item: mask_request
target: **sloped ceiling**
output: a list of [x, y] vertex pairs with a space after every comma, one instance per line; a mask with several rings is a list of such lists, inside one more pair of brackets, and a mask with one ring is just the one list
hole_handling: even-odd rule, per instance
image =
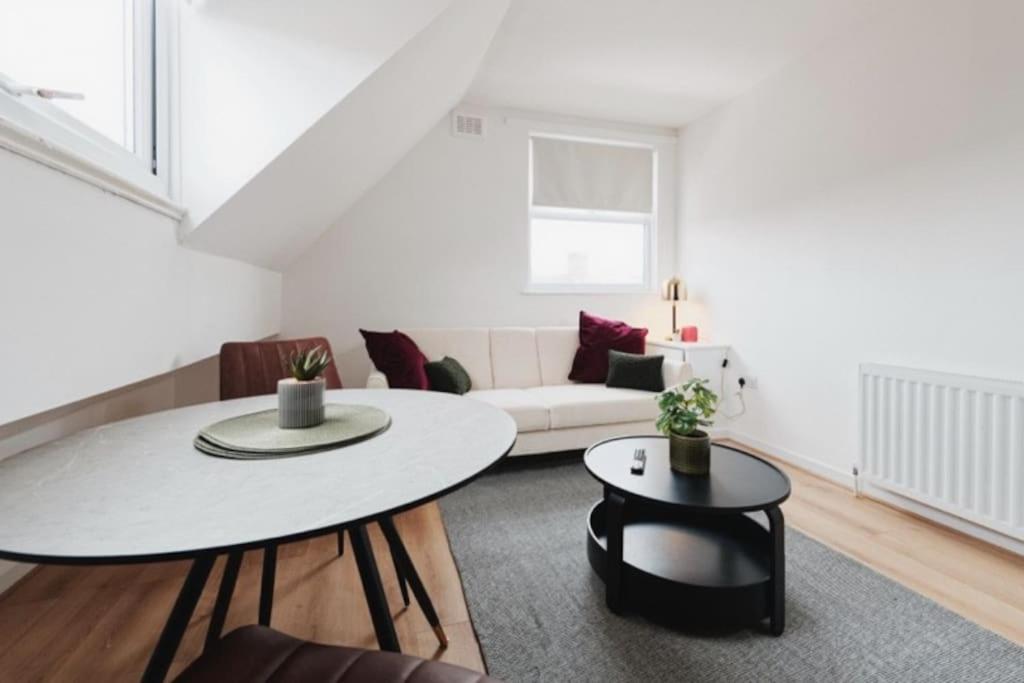
[[672, 127], [680, 127], [746, 91], [794, 59], [884, 9], [896, 0], [675, 0], [515, 0], [466, 99], [484, 105], [557, 113], [593, 119]]
[[188, 207], [191, 220], [197, 226], [305, 131], [450, 6], [452, 0], [304, 0], [300, 3], [283, 0], [193, 0], [180, 3], [178, 117], [180, 121], [178, 159], [181, 181], [177, 198]]
[[182, 227], [182, 239], [185, 245], [280, 271], [305, 250], [398, 161], [464, 96], [508, 7], [508, 0], [453, 0], [422, 29], [296, 138], [205, 218], [194, 213], [186, 198], [193, 220]]

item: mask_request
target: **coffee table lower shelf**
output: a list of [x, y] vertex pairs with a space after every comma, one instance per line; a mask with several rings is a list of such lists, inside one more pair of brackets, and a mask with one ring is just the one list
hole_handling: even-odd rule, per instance
[[[773, 591], [772, 562], [773, 545], [770, 530], [749, 516], [742, 514], [688, 516], [659, 506], [643, 505], [631, 499], [623, 519], [622, 564], [619, 576], [622, 606], [659, 621], [681, 626], [720, 627], [754, 625], [771, 616]], [[588, 516], [588, 558], [593, 569], [602, 580], [608, 582], [607, 503], [602, 499], [592, 507]], [[781, 634], [781, 623], [771, 625], [774, 634]]]

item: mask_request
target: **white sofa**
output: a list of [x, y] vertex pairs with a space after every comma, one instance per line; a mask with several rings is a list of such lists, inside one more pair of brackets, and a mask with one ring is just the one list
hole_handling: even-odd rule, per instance
[[[519, 434], [512, 456], [585, 448], [600, 440], [614, 436], [654, 434], [657, 414], [656, 393], [631, 389], [609, 388], [599, 384], [574, 384], [567, 379], [578, 345], [578, 330], [573, 327], [543, 327], [539, 328], [476, 328], [404, 330], [430, 360], [438, 360], [447, 355], [457, 360], [471, 376], [472, 388], [466, 398], [485, 402], [506, 410], [516, 422]], [[689, 364], [665, 358], [663, 369], [665, 387], [672, 387], [693, 377]], [[367, 388], [388, 388], [387, 379], [375, 369], [368, 378]]]

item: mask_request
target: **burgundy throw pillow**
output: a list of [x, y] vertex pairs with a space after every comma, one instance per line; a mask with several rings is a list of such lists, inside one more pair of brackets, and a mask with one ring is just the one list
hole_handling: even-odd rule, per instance
[[609, 351], [613, 350], [633, 354], [643, 354], [645, 350], [645, 339], [648, 333], [647, 328], [634, 328], [623, 322], [604, 319], [581, 311], [579, 321], [579, 334], [580, 344], [575, 356], [569, 376], [570, 381], [585, 383], [605, 383], [609, 366]]
[[426, 358], [412, 339], [400, 331], [386, 332], [377, 332], [360, 329], [369, 355], [377, 370], [385, 374], [390, 388], [397, 388], [427, 390], [429, 385], [425, 368]]

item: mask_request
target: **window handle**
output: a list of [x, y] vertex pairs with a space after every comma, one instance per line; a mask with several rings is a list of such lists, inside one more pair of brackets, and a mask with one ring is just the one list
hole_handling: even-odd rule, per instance
[[23, 95], [31, 95], [46, 99], [58, 99], [85, 100], [84, 94], [80, 93], [23, 85], [0, 73], [0, 89], [10, 95], [15, 97], [19, 97]]

